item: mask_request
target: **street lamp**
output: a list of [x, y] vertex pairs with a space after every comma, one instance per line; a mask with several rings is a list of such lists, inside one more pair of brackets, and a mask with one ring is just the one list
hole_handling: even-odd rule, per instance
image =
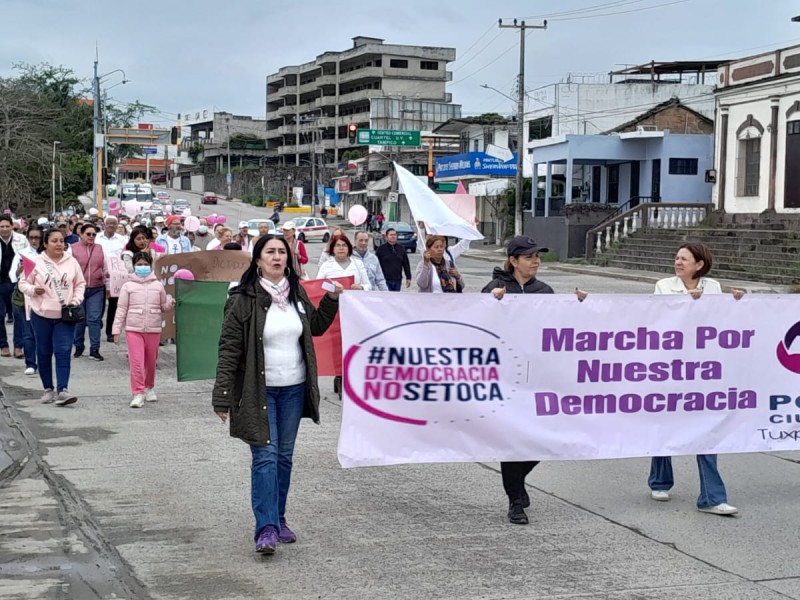
[[483, 84], [479, 87], [492, 90], [514, 102], [518, 101], [516, 100], [510, 96], [499, 90], [493, 87], [486, 84]]
[[55, 172], [56, 150], [56, 146], [60, 145], [61, 141], [53, 141], [53, 148], [51, 168], [51, 198], [52, 212], [54, 215], [56, 211], [55, 206], [55, 187], [56, 183]]
[[800, 22], [800, 16], [796, 16], [791, 19], [792, 22]]
[[227, 143], [227, 173], [226, 177], [227, 189], [227, 197], [229, 201], [231, 199], [232, 187], [231, 165], [230, 146], [230, 117], [226, 117]]

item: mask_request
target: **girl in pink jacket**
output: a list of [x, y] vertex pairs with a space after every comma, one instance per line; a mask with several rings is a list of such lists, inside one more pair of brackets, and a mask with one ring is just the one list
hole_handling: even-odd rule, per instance
[[174, 300], [168, 298], [162, 283], [158, 280], [152, 270], [152, 256], [148, 253], [138, 252], [133, 257], [134, 275], [121, 287], [116, 315], [112, 329], [115, 344], [119, 344], [121, 332], [124, 326], [127, 341], [131, 388], [133, 398], [129, 407], [142, 408], [145, 401], [152, 402], [158, 401], [154, 390], [156, 365], [162, 328], [163, 317], [162, 312], [170, 310], [174, 304]]

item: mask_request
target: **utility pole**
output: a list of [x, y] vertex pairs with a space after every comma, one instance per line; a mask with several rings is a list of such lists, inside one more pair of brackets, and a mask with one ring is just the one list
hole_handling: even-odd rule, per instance
[[55, 172], [56, 150], [57, 145], [60, 145], [61, 141], [54, 141], [53, 144], [51, 180], [51, 199], [52, 211], [53, 215], [56, 212], [55, 207], [55, 193], [56, 185]]
[[99, 162], [99, 154], [97, 146], [97, 136], [99, 132], [100, 108], [100, 79], [98, 76], [98, 60], [95, 59], [93, 73], [93, 137], [92, 141], [93, 149], [93, 196], [99, 215], [102, 215], [102, 196], [100, 188], [98, 184], [101, 173]]
[[[518, 23], [517, 19], [513, 19], [513, 24], [504, 25], [502, 19], [499, 19], [499, 28], [519, 29], [520, 33], [520, 58], [519, 63], [517, 121], [518, 130], [517, 155], [517, 166], [514, 227], [515, 237], [523, 234], [523, 205], [522, 201], [523, 191], [523, 171], [525, 151], [524, 132], [525, 92], [524, 85], [525, 63], [525, 38], [527, 29], [547, 29], [547, 20], [541, 25], [529, 25], [523, 20]], [[537, 174], [532, 172], [532, 192], [537, 189], [536, 184]], [[571, 183], [571, 174], [567, 174], [569, 186]]]
[[231, 199], [232, 191], [231, 159], [230, 152], [230, 117], [226, 117], [227, 137], [227, 173], [226, 177], [227, 189], [227, 197], [229, 201]]
[[311, 133], [312, 133], [311, 162], [311, 209], [312, 207], [311, 213], [312, 217], [316, 215], [317, 189], [316, 180], [316, 127], [313, 127]]

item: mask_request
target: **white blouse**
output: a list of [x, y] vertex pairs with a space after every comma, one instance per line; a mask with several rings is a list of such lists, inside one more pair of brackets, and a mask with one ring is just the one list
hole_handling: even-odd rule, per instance
[[316, 279], [335, 278], [354, 276], [354, 284], [360, 285], [365, 290], [370, 290], [371, 288], [368, 275], [362, 261], [361, 261], [350, 256], [348, 267], [344, 268], [337, 262], [335, 258], [330, 258], [320, 266]]

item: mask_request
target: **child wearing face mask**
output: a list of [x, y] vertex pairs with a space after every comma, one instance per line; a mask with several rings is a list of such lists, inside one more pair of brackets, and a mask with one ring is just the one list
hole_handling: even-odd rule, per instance
[[129, 407], [142, 408], [145, 401], [152, 402], [158, 401], [154, 390], [156, 366], [162, 327], [162, 313], [171, 309], [174, 305], [174, 299], [168, 299], [162, 283], [158, 280], [152, 270], [152, 258], [150, 254], [140, 252], [133, 255], [134, 275], [121, 287], [117, 311], [112, 330], [115, 344], [119, 344], [121, 331], [125, 328], [130, 372], [131, 389], [133, 397]]

